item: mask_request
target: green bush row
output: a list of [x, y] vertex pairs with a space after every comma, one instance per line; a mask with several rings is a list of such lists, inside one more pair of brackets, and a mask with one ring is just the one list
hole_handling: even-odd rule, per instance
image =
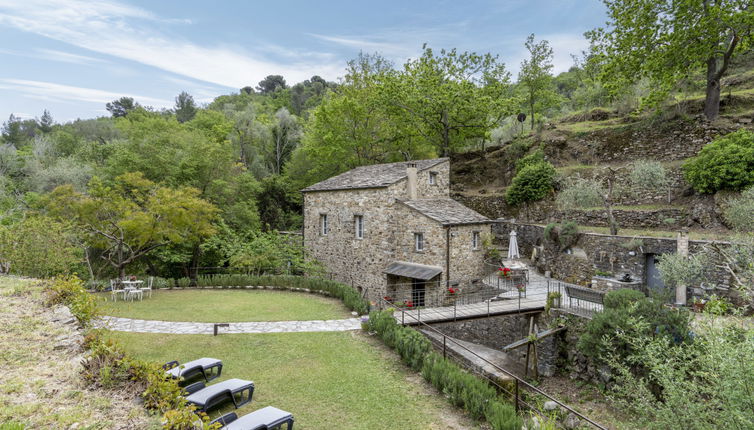
[[318, 278], [288, 275], [258, 275], [232, 274], [218, 274], [214, 275], [199, 275], [194, 283], [187, 277], [175, 279], [154, 277], [153, 282], [153, 288], [187, 288], [195, 285], [199, 287], [224, 287], [229, 288], [251, 286], [269, 286], [283, 288], [302, 288], [326, 293], [343, 301], [344, 305], [351, 310], [363, 315], [369, 313], [369, 304], [353, 287], [337, 282]]
[[415, 370], [420, 370], [423, 377], [436, 388], [448, 397], [453, 404], [464, 409], [476, 420], [486, 419], [495, 430], [519, 430], [523, 424], [512, 405], [501, 400], [498, 396], [495, 388], [480, 378], [467, 372], [454, 363], [440, 356], [432, 350], [431, 342], [419, 332], [399, 325], [393, 316], [393, 312], [389, 311], [377, 311], [370, 313], [368, 328], [378, 334], [386, 344], [397, 351], [405, 363]]

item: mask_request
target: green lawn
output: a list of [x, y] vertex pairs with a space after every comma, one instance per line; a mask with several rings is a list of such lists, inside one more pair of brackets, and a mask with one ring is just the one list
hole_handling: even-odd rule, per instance
[[288, 320], [321, 320], [346, 318], [352, 316], [339, 300], [315, 294], [281, 291], [257, 290], [155, 290], [151, 298], [146, 297], [141, 301], [127, 302], [119, 299], [116, 303], [110, 300], [110, 293], [97, 294], [102, 298], [102, 311], [104, 315], [151, 320], [207, 322], [283, 321]]
[[[161, 362], [176, 359], [186, 361], [204, 356], [222, 359], [224, 365], [222, 379], [237, 378], [255, 381], [253, 401], [236, 411], [239, 415], [271, 405], [293, 413], [296, 421], [295, 427], [302, 430], [331, 429], [428, 429], [473, 428], [473, 424], [462, 417], [441, 397], [429, 391], [418, 376], [400, 363], [398, 357], [377, 340], [359, 332], [255, 334], [222, 335], [218, 336], [117, 333], [107, 334], [122, 344], [128, 352], [139, 358]], [[212, 418], [234, 409], [231, 405], [210, 413]]]

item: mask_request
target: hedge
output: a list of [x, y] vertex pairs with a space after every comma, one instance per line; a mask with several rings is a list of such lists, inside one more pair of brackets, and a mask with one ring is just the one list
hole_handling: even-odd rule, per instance
[[[186, 277], [177, 279], [154, 277], [153, 288], [157, 289], [164, 288], [187, 288], [192, 286], [203, 287], [213, 287], [236, 288], [248, 286], [268, 286], [289, 289], [298, 288], [325, 293], [341, 300], [348, 309], [363, 315], [369, 313], [369, 303], [351, 286], [337, 282], [323, 279], [289, 275], [259, 275], [261, 276], [238, 274], [218, 274], [214, 275], [200, 275], [194, 284], [191, 279]], [[90, 283], [96, 285], [102, 284], [102, 282]]]
[[494, 430], [519, 430], [523, 424], [522, 419], [518, 417], [512, 405], [500, 399], [495, 388], [482, 379], [465, 371], [455, 363], [440, 356], [432, 350], [431, 342], [419, 332], [399, 325], [390, 310], [370, 312], [368, 327], [371, 331], [376, 332], [385, 343], [396, 350], [407, 365], [415, 370], [420, 370], [423, 377], [442, 393], [446, 395], [451, 403], [466, 410], [476, 420], [486, 419]]

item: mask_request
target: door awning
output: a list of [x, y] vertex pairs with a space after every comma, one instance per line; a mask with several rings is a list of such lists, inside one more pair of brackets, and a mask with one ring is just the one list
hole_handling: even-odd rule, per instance
[[435, 266], [423, 265], [414, 263], [402, 262], [391, 262], [383, 273], [399, 276], [423, 280], [428, 280], [433, 278], [443, 272], [442, 268]]

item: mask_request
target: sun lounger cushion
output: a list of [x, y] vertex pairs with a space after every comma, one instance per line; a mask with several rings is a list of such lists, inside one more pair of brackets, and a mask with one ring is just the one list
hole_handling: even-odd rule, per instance
[[294, 418], [292, 414], [274, 407], [269, 406], [243, 416], [223, 427], [222, 430], [244, 430], [271, 429], [287, 423], [288, 425], [287, 429], [292, 430]]
[[[211, 385], [190, 394], [186, 398], [189, 402], [197, 406], [201, 411], [205, 411], [214, 406], [227, 400], [232, 401], [237, 408], [242, 405], [250, 402], [253, 394], [254, 386], [254, 382], [234, 378]], [[236, 395], [240, 395], [239, 399]]]
[[[222, 361], [214, 358], [207, 358], [205, 357], [182, 364], [166, 371], [167, 374], [175, 378], [182, 377], [186, 379], [199, 373], [201, 373], [207, 381], [215, 378], [221, 375], [222, 369]], [[207, 375], [207, 371], [214, 368], [218, 370], [217, 374], [213, 374], [210, 379]]]

